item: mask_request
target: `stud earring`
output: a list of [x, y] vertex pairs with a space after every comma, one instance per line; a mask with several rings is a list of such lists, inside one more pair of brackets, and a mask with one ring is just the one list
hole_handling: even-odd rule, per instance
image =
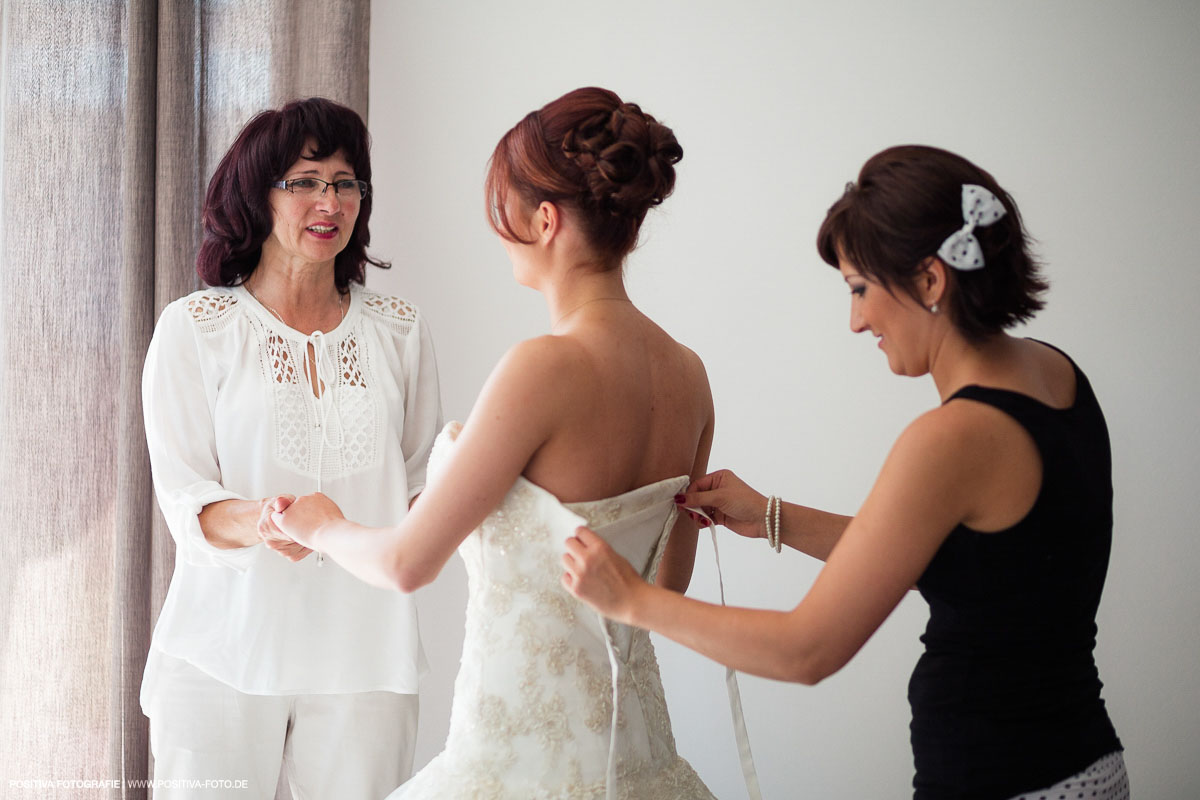
[[935, 315], [939, 313], [939, 307], [937, 303], [933, 303], [928, 309], [930, 313]]

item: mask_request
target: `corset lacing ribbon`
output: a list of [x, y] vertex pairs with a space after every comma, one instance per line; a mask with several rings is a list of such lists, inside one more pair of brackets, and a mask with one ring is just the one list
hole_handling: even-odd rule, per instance
[[[752, 754], [735, 670], [726, 667], [726, 685], [736, 741], [738, 746], [741, 769], [750, 800], [761, 800], [762, 795]], [[616, 750], [619, 709], [619, 680], [621, 672], [621, 663], [607, 625], [607, 621], [602, 615], [598, 615], [609, 659], [612, 679], [612, 713], [606, 781], [606, 800], [617, 800]], [[720, 601], [722, 606], [726, 605], [715, 525], [710, 523], [708, 529], [711, 535], [718, 578]], [[667, 523], [668, 531], [676, 518], [672, 514]]]

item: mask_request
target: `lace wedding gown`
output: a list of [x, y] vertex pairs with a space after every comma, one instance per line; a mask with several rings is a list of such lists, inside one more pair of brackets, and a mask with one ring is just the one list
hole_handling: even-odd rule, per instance
[[[585, 523], [603, 537], [649, 580], [653, 580], [677, 512], [672, 498], [688, 484], [687, 476], [660, 481], [605, 500], [564, 504], [537, 485], [520, 476], [500, 504], [458, 548], [467, 569], [469, 588], [464, 644], [445, 749], [414, 777], [389, 796], [389, 800], [428, 798], [653, 798], [657, 800], [714, 798], [687, 762], [677, 755], [654, 651], [647, 631], [606, 622], [561, 587], [561, 556], [576, 527]], [[430, 460], [429, 474], [435, 475], [457, 432], [451, 422], [439, 437]]]

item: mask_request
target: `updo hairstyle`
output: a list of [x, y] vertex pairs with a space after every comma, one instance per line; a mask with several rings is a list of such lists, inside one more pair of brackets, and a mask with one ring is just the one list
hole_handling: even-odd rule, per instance
[[530, 211], [546, 200], [571, 211], [605, 269], [617, 268], [637, 244], [638, 232], [648, 210], [669, 196], [675, 184], [675, 168], [683, 153], [672, 131], [632, 103], [624, 103], [615, 93], [601, 88], [577, 89], [528, 114], [501, 138], [490, 159], [485, 191], [489, 223], [498, 235], [510, 241], [532, 243], [515, 230], [509, 217], [507, 203], [510, 192], [515, 192], [523, 208]]
[[1048, 283], [1039, 276], [1040, 266], [1030, 253], [1030, 241], [1014, 201], [990, 174], [958, 155], [933, 147], [910, 145], [890, 148], [875, 155], [862, 167], [857, 183], [848, 184], [842, 197], [833, 204], [818, 232], [817, 247], [823, 260], [836, 268], [842, 256], [861, 273], [878, 281], [890, 291], [898, 286], [919, 302], [915, 281], [928, 257], [935, 257], [944, 240], [963, 226], [962, 191], [963, 184], [983, 185], [999, 199], [1007, 213], [993, 224], [975, 227], [973, 232], [980, 244], [986, 265], [979, 269], [964, 272], [947, 265], [949, 290], [943, 306], [956, 326], [968, 339], [976, 342], [1030, 318], [1045, 305], [1039, 295], [1048, 289]]
[[[354, 110], [325, 98], [317, 97], [290, 102], [279, 109], [262, 111], [245, 125], [214, 171], [207, 190], [202, 214], [203, 238], [197, 258], [197, 272], [209, 286], [233, 286], [244, 282], [256, 270], [263, 244], [271, 234], [274, 224], [268, 199], [271, 188], [303, 154], [320, 161], [341, 151], [358, 180], [371, 181], [368, 131], [360, 116]], [[346, 292], [349, 282], [364, 283], [366, 262], [385, 269], [391, 265], [366, 255], [370, 239], [368, 224], [372, 208], [372, 195], [369, 191], [361, 200], [355, 226], [344, 249], [335, 256], [335, 283], [339, 291]], [[315, 143], [315, 151], [307, 154], [305, 148], [310, 140]]]

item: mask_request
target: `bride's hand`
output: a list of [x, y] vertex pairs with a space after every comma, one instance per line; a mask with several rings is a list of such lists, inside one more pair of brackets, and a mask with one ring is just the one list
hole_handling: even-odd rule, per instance
[[344, 519], [344, 515], [334, 501], [319, 492], [298, 498], [283, 511], [272, 514], [272, 520], [281, 531], [296, 542], [311, 549], [319, 550], [314, 541], [319, 529], [328, 522]]
[[560, 582], [572, 594], [592, 607], [604, 616], [617, 622], [632, 624], [632, 613], [635, 606], [634, 598], [638, 589], [647, 585], [629, 563], [612, 549], [605, 540], [586, 527], [576, 528], [576, 535], [566, 541], [567, 552], [561, 557], [565, 571]]
[[278, 528], [273, 519], [274, 514], [285, 510], [296, 499], [291, 494], [262, 499], [260, 514], [257, 526], [257, 531], [265, 546], [294, 562], [301, 560], [310, 554], [312, 550], [298, 543]]
[[[685, 493], [676, 497], [676, 504], [682, 507], [702, 508], [713, 521], [743, 536], [754, 538], [765, 538], [764, 516], [766, 512], [767, 498], [753, 489], [729, 470], [719, 470], [696, 480], [687, 489]], [[695, 519], [693, 512], [685, 512]]]

